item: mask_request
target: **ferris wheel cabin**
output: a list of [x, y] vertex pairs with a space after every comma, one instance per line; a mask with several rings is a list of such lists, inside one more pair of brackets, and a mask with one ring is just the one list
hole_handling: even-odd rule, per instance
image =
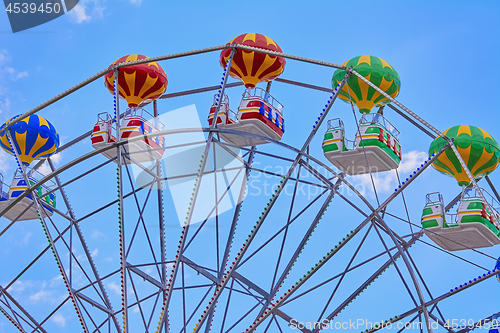
[[[217, 119], [217, 127], [221, 129], [230, 129], [269, 138], [278, 141], [283, 137], [284, 129], [283, 106], [267, 92], [260, 88], [246, 89], [236, 115], [229, 108], [229, 100], [227, 96], [222, 99]], [[237, 146], [253, 146], [270, 142], [261, 138], [221, 132], [219, 135], [227, 142]], [[211, 126], [216, 109], [217, 94], [212, 105], [208, 120]]]
[[498, 220], [500, 208], [500, 204], [487, 192], [481, 188], [483, 195], [487, 198], [489, 205], [494, 211], [490, 212], [489, 206], [484, 204], [480, 196], [473, 190], [464, 190], [456, 214], [445, 213], [443, 199], [442, 195], [436, 192], [426, 195], [426, 204], [424, 208], [421, 221], [425, 232], [428, 237], [445, 250], [454, 251], [472, 248], [476, 249], [479, 248], [489, 247], [500, 244], [500, 227], [495, 221], [492, 215], [494, 213]]
[[[224, 97], [221, 101], [217, 119], [217, 124], [220, 128], [220, 124], [226, 125], [235, 123], [236, 115], [229, 107], [229, 99], [227, 95], [224, 95]], [[216, 106], [218, 94], [214, 95], [214, 101], [210, 109], [208, 120], [210, 127], [212, 124], [214, 116], [217, 106]]]
[[[15, 200], [28, 189], [26, 182], [22, 174], [17, 170], [9, 188], [3, 181], [3, 175], [0, 174], [0, 210], [2, 210]], [[36, 207], [33, 202], [33, 194], [30, 193], [6, 212], [3, 216], [11, 221], [20, 221], [38, 219], [38, 215]], [[54, 193], [46, 194], [55, 188], [55, 184], [52, 180], [47, 182], [35, 189], [34, 193], [41, 199], [41, 203], [44, 208], [45, 215], [53, 216], [53, 208], [56, 208], [56, 197]], [[43, 175], [27, 167], [26, 172], [31, 186], [38, 182], [38, 180], [43, 178]]]
[[[120, 133], [119, 140], [127, 140], [132, 138], [149, 134], [163, 130], [164, 126], [158, 119], [149, 114], [146, 110], [138, 108], [131, 108], [126, 111], [120, 125]], [[162, 158], [164, 152], [165, 140], [163, 136], [154, 136], [130, 141], [124, 146], [131, 159], [125, 157], [122, 162], [129, 164], [133, 161], [140, 162], [144, 162], [158, 160]], [[116, 142], [116, 126], [113, 119], [107, 112], [99, 113], [97, 122], [93, 129], [93, 132], [91, 137], [93, 149], [99, 149], [111, 143]], [[117, 159], [117, 149], [110, 149], [101, 153], [109, 159]]]
[[355, 175], [387, 171], [398, 168], [401, 158], [401, 147], [399, 143], [399, 131], [380, 114], [373, 113], [363, 115], [359, 124], [359, 130], [354, 141], [351, 141], [345, 138], [344, 124], [339, 118], [333, 119], [328, 121], [328, 128], [325, 134], [322, 147], [326, 158], [341, 171], [350, 175]]

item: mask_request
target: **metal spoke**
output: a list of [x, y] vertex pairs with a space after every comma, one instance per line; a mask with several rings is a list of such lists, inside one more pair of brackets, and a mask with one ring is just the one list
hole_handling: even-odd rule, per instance
[[[401, 271], [398, 266], [395, 260], [392, 260], [392, 262], [399, 276], [405, 287], [415, 306], [419, 305], [418, 304], [411, 291], [406, 281], [403, 276]], [[378, 230], [377, 226], [375, 224], [375, 230], [377, 233], [381, 242], [386, 250], [388, 256], [392, 259], [392, 254], [390, 253], [388, 248], [386, 244]]]
[[[16, 276], [0, 290], [0, 311], [19, 332], [46, 332], [43, 327], [66, 305], [72, 305], [84, 332], [131, 332], [129, 327], [144, 327], [145, 331], [154, 330], [158, 333], [189, 332], [194, 325], [194, 333], [209, 332], [215, 322], [217, 304], [222, 318], [216, 332], [232, 332], [246, 320], [256, 315], [254, 322], [245, 332], [254, 332], [264, 321], [263, 332], [283, 332], [284, 322], [291, 325], [294, 319], [282, 311], [282, 306], [295, 301], [290, 307], [299, 307], [305, 295], [327, 291], [325, 302], [312, 314], [330, 322], [386, 269], [393, 265], [407, 292], [399, 296], [413, 300], [414, 307], [388, 322], [393, 323], [405, 319], [420, 320], [420, 331], [424, 332], [422, 321], [427, 324], [426, 330], [432, 333], [431, 319], [451, 333], [464, 333], [470, 330], [446, 327], [441, 301], [499, 274], [484, 267], [479, 261], [450, 252], [419, 238], [432, 230], [425, 230], [411, 217], [405, 190], [446, 149], [452, 150], [472, 182], [468, 187], [476, 190], [487, 208], [491, 208], [452, 140], [351, 67], [233, 43], [208, 48], [115, 64], [8, 122], [2, 129], [12, 141], [10, 127], [108, 74], [114, 74], [115, 117], [117, 141], [85, 153], [58, 168], [48, 159], [51, 172], [31, 184], [21, 165], [22, 176], [28, 185], [24, 192], [6, 202], [0, 214], [19, 215], [3, 225], [0, 237], [10, 237], [8, 232], [26, 212], [37, 211], [49, 244], [22, 266]], [[345, 175], [310, 154], [312, 143], [344, 84], [350, 76], [392, 102], [387, 106], [426, 136], [446, 139], [446, 145], [403, 183], [395, 169], [399, 188], [380, 204], [375, 181], [371, 180], [377, 203], [376, 208], [347, 180]], [[228, 83], [228, 75], [236, 52], [257, 52], [264, 56], [278, 57], [345, 71], [345, 76], [336, 89], [275, 77], [275, 83], [332, 94], [302, 146], [297, 147], [241, 128], [216, 125], [226, 89], [244, 86], [241, 82]], [[221, 84], [163, 94], [158, 100], [141, 102], [139, 108], [152, 104], [155, 119], [158, 115], [158, 103], [176, 97], [218, 91], [215, 116], [210, 126], [203, 128], [181, 128], [150, 132], [124, 140], [120, 138], [120, 120], [126, 115], [119, 108], [118, 73], [127, 67], [223, 50], [230, 53]], [[295, 262], [307, 243], [329, 203], [337, 195], [342, 205], [362, 216], [355, 229], [309, 271], [280, 298], [278, 294]], [[68, 293], [65, 299], [52, 305], [48, 316], [38, 323], [11, 294], [15, 286], [35, 273], [40, 260], [49, 250], [53, 253]], [[147, 166], [140, 164], [140, 152], [127, 152], [128, 145], [161, 136], [178, 137], [200, 132], [208, 139], [150, 149], [161, 156], [167, 149], [205, 145], [198, 173], [169, 177], [163, 174], [160, 158]], [[418, 240], [430, 251], [447, 253], [446, 257], [486, 271], [483, 276], [437, 297], [407, 249]], [[236, 229], [251, 170], [282, 181], [255, 225], [248, 226], [250, 233], [243, 246], [232, 249], [233, 240], [238, 240]], [[90, 251], [82, 230], [99, 218], [99, 212], [111, 221], [118, 212], [120, 264], [104, 277], [98, 273], [94, 253]], [[192, 177], [196, 179], [193, 195], [181, 233], [177, 252], [167, 261], [165, 220], [169, 221], [171, 203], [163, 200], [163, 182], [173, 180], [181, 181]], [[117, 164], [118, 198], [98, 202], [97, 208], [82, 202], [79, 207], [88, 208], [77, 215], [70, 205], [67, 189], [95, 176], [105, 176], [113, 163]], [[213, 179], [215, 200], [206, 218], [195, 227], [189, 227], [195, 210], [204, 199], [199, 188], [203, 177]], [[374, 272], [348, 296], [343, 298], [332, 312], [328, 311], [339, 297], [341, 287], [345, 288], [347, 273], [361, 270], [375, 264]], [[359, 234], [351, 252], [337, 275], [330, 274], [304, 287], [317, 271], [327, 272], [326, 264]], [[361, 263], [353, 265], [373, 228], [385, 250], [368, 258], [360, 258]], [[219, 140], [226, 138], [223, 134], [243, 136], [267, 141], [266, 148], [241, 147]], [[268, 275], [243, 274], [275, 245], [275, 253], [266, 258], [273, 267]], [[195, 253], [204, 237], [202, 230], [214, 221], [214, 235], [199, 262], [185, 253]], [[120, 309], [113, 309], [105, 284], [116, 280], [120, 275], [121, 303]], [[217, 147], [241, 163], [241, 167], [224, 168], [218, 165]], [[152, 179], [147, 185], [136, 186], [128, 164], [135, 165]], [[254, 157], [289, 168], [287, 172], [270, 171], [252, 164]], [[48, 212], [42, 199], [57, 191], [64, 204]], [[85, 141], [92, 133], [91, 129], [58, 148], [58, 153]], [[282, 209], [280, 224], [270, 229], [260, 227], [269, 224], [274, 212]], [[386, 208], [401, 193], [402, 203], [394, 203], [405, 211], [388, 213]], [[301, 186], [314, 188], [315, 196], [306, 200], [299, 196]], [[295, 180], [291, 201], [283, 199], [284, 187]], [[470, 248], [469, 252], [484, 260], [497, 260], [485, 252]], [[36, 189], [53, 181], [56, 185], [39, 197]], [[355, 200], [337, 191], [342, 183], [354, 193]], [[154, 232], [149, 231], [145, 221], [156, 220], [156, 208], [159, 226]], [[299, 235], [292, 233], [305, 215], [309, 219]], [[223, 199], [230, 201], [234, 210], [221, 213]], [[176, 328], [170, 328], [168, 314], [174, 310], [180, 320], [172, 321]], [[446, 213], [462, 198], [459, 194], [445, 207]], [[500, 195], [487, 175], [486, 181], [498, 200]], [[232, 221], [226, 237], [224, 215]], [[386, 255], [390, 257], [380, 267], [375, 260]], [[60, 173], [72, 174], [65, 183], [60, 180]], [[125, 239], [125, 210], [130, 234]], [[45, 161], [34, 162], [33, 170], [40, 169]], [[248, 215], [252, 214], [256, 200], [248, 198], [251, 204]], [[402, 256], [407, 272], [395, 260]], [[238, 176], [244, 179], [240, 189], [235, 186]], [[190, 281], [190, 268], [200, 277]], [[403, 236], [398, 232], [408, 227], [411, 234]], [[299, 330], [305, 333], [318, 332], [319, 328]], [[108, 152], [118, 156], [101, 161]], [[19, 214], [12, 214], [26, 203], [27, 207]], [[392, 227], [393, 220], [400, 224], [397, 233]], [[301, 176], [301, 170], [307, 171], [313, 179]], [[213, 157], [213, 169], [204, 170]], [[128, 315], [134, 306], [140, 315]], [[498, 217], [492, 214], [495, 224], [500, 227]], [[244, 315], [232, 308], [248, 310]], [[230, 179], [226, 172], [233, 172], [237, 175]], [[154, 316], [159, 316], [158, 326], [153, 322]], [[218, 304], [223, 293], [228, 298]], [[19, 162], [19, 151], [12, 151]], [[248, 251], [255, 238], [258, 243]], [[61, 258], [69, 265], [66, 271]], [[111, 206], [117, 207], [118, 211], [108, 210]], [[227, 188], [218, 189], [218, 182]], [[270, 81], [265, 92], [270, 93]], [[83, 248], [83, 255], [76, 255]], [[414, 286], [408, 280], [408, 272]]]
[[317, 322], [319, 322], [328, 308], [334, 296], [348, 271], [360, 250], [366, 239], [373, 225], [373, 223], [367, 230], [360, 243], [356, 249], [346, 267], [342, 273], [341, 274], [339, 280], [335, 286], [327, 302], [318, 318]]

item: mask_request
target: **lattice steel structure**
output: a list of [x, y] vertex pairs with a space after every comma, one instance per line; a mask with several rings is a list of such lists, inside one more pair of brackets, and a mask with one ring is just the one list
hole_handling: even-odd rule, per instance
[[[127, 141], [120, 141], [82, 155], [58, 168], [48, 159], [52, 171], [2, 211], [0, 217], [28, 194], [35, 195], [34, 203], [40, 214], [41, 231], [47, 235], [48, 245], [21, 267], [4, 267], [4, 285], [0, 286], [0, 310], [10, 325], [21, 332], [48, 332], [47, 324], [65, 305], [70, 304], [83, 332], [278, 332], [282, 332], [298, 322], [321, 322], [325, 327], [366, 289], [388, 268], [393, 267], [397, 278], [404, 285], [405, 297], [412, 306], [400, 305], [397, 313], [383, 324], [420, 320], [428, 325], [423, 329], [432, 332], [432, 320], [444, 327], [447, 320], [440, 308], [440, 302], [499, 274], [480, 267], [485, 275], [459, 287], [436, 296], [427, 285], [409, 250], [414, 243], [425, 243], [421, 226], [410, 221], [410, 217], [391, 216], [387, 209], [445, 149], [451, 147], [472, 179], [453, 142], [411, 110], [386, 94], [354, 70], [335, 64], [239, 45], [226, 45], [119, 64], [110, 69], [106, 69], [15, 119], [9, 125], [39, 111], [113, 71], [135, 64], [179, 58], [228, 48], [255, 51], [330, 68], [347, 70], [347, 75], [337, 88], [341, 88], [348, 76], [355, 75], [391, 100], [390, 108], [430, 137], [442, 136], [449, 144], [427, 160], [384, 200], [376, 208], [340, 173], [308, 152], [309, 148], [337, 98], [337, 91], [291, 80], [277, 79], [278, 84], [290, 84], [331, 94], [302, 145], [295, 147], [268, 139], [267, 146], [241, 148], [241, 156], [233, 155], [240, 164], [233, 179], [225, 179], [228, 188], [222, 193], [214, 193], [216, 203], [202, 223], [191, 224], [194, 207], [204, 200], [198, 193], [203, 176], [223, 177], [223, 169], [215, 164], [215, 145], [230, 153], [230, 146], [217, 138], [220, 132], [251, 136], [247, 133], [218, 128], [215, 122], [203, 130], [206, 136], [198, 174], [187, 176], [196, 178], [191, 205], [179, 230], [166, 229], [166, 221], [175, 213], [165, 209], [164, 191], [160, 183], [170, 178], [162, 172], [161, 162], [142, 170], [155, 179], [146, 186], [137, 187], [129, 164], [123, 164], [124, 159], [134, 160], [126, 151]], [[12, 296], [11, 289], [28, 274], [40, 272], [39, 262], [52, 252], [67, 295], [50, 306], [46, 315], [35, 318], [25, 305]], [[109, 235], [109, 240], [116, 243], [114, 257], [120, 259], [118, 264], [99, 267], [84, 237], [84, 226], [91, 223], [111, 223], [117, 226], [117, 235]], [[82, 182], [96, 181], [93, 176], [106, 178], [103, 187], [117, 190], [104, 191], [87, 210], [72, 209], [71, 202], [90, 200], [83, 195], [77, 198], [70, 196]], [[52, 179], [58, 184], [55, 190], [64, 208], [55, 209], [51, 218], [45, 213], [33, 189]], [[245, 195], [249, 180], [260, 175], [277, 181], [272, 193], [253, 197]], [[212, 91], [224, 95], [225, 90], [243, 84], [227, 82], [228, 77], [224, 73], [221, 85], [175, 93], [165, 94], [162, 99]], [[335, 215], [327, 206], [338, 203], [340, 209], [348, 209], [362, 217], [361, 222], [350, 221], [348, 226], [335, 226]], [[217, 214], [218, 205], [230, 191], [236, 192], [239, 199], [228, 213]], [[371, 236], [381, 247], [381, 251], [373, 251], [360, 262], [356, 262], [363, 245]], [[408, 235], [386, 221], [388, 217], [397, 219], [412, 231]], [[90, 137], [90, 131], [61, 146], [60, 152]], [[100, 153], [110, 149], [117, 149], [117, 159], [102, 162]], [[179, 136], [196, 130], [181, 129], [164, 131], [153, 135]], [[253, 161], [283, 166], [282, 173], [259, 167]], [[14, 224], [20, 222], [13, 221], [0, 231], [0, 240], [7, 235]], [[114, 211], [115, 220], [101, 220], [100, 213]], [[318, 332], [322, 326], [311, 327], [299, 326], [302, 332]], [[326, 234], [341, 241], [328, 244], [320, 237]], [[316, 189], [313, 198], [300, 191], [303, 187]], [[176, 245], [165, 241], [175, 232], [179, 241]], [[353, 199], [338, 190], [341, 186], [353, 192]], [[246, 180], [237, 186], [232, 184], [239, 174]], [[459, 195], [446, 206], [446, 212], [460, 199]], [[154, 101], [153, 106], [156, 117], [160, 102]], [[367, 330], [371, 332], [381, 329], [380, 325]], [[482, 193], [473, 179], [472, 186]], [[309, 255], [298, 258], [304, 250]], [[490, 180], [486, 178], [491, 188], [496, 192]]]

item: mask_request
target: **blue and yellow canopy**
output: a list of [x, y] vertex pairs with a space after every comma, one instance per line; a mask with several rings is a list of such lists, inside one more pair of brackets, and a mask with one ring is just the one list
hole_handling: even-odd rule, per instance
[[[35, 114], [25, 118], [8, 128], [4, 123], [0, 129], [0, 146], [9, 154], [14, 155], [6, 133], [9, 130], [12, 138], [12, 144], [18, 152], [21, 162], [25, 165], [29, 165], [33, 160], [46, 158], [56, 153], [60, 142], [58, 133], [52, 124], [42, 117]], [[20, 116], [20, 114], [8, 120], [10, 121]]]
[[[495, 270], [500, 270], [500, 258], [499, 258], [496, 263], [495, 268]], [[496, 275], [498, 281], [500, 282], [500, 277], [498, 273], [497, 276]]]

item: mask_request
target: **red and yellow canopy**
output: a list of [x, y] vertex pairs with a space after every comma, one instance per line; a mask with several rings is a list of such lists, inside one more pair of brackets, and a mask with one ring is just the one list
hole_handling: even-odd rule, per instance
[[[271, 81], [278, 77], [284, 70], [286, 62], [285, 58], [273, 56], [257, 52], [238, 49], [236, 54], [234, 55], [233, 60], [229, 74], [233, 77], [242, 81], [247, 88], [252, 88], [262, 81]], [[264, 35], [256, 33], [247, 33], [239, 36], [231, 40], [228, 44], [237, 44], [249, 46], [282, 53], [281, 49], [275, 41]], [[225, 69], [226, 62], [229, 58], [231, 49], [226, 49], [221, 52], [220, 59], [221, 66]]]
[[[124, 98], [128, 103], [128, 107], [136, 107], [142, 102], [146, 100], [154, 100], [160, 97], [166, 90], [168, 82], [166, 73], [156, 61], [147, 63], [123, 67], [119, 69], [118, 81], [120, 97]], [[147, 59], [148, 57], [143, 55], [133, 54], [118, 58], [110, 67], [120, 63], [138, 60]], [[114, 72], [112, 71], [105, 76], [105, 85], [108, 90], [113, 93]]]

